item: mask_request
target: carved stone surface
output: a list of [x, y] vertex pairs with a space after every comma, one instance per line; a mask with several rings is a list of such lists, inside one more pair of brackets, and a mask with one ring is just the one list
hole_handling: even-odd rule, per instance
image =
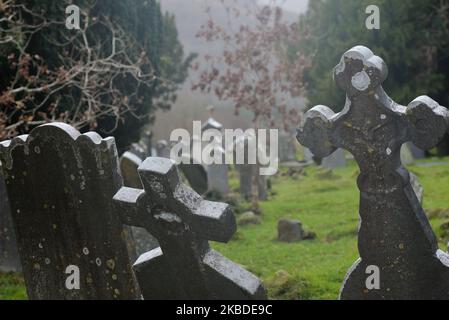
[[123, 223], [144, 227], [159, 240], [161, 247], [145, 254], [137, 261], [134, 267], [145, 299], [266, 299], [265, 291], [260, 281], [250, 273], [210, 248], [208, 241], [228, 242], [236, 230], [235, 218], [229, 206], [225, 204], [206, 201], [191, 189], [180, 183], [178, 171], [172, 160], [160, 158], [149, 158], [138, 168], [145, 190], [122, 188], [115, 196], [116, 210], [122, 217]]
[[[29, 299], [140, 299], [140, 293], [130, 263], [121, 222], [118, 215], [114, 214], [112, 206], [112, 198], [122, 185], [121, 178], [118, 173], [118, 159], [114, 138], [103, 139], [95, 133], [81, 134], [73, 128], [64, 124], [57, 123], [38, 127], [28, 136], [22, 136], [0, 144], [0, 154], [11, 205], [12, 216], [16, 227], [17, 242]], [[71, 275], [76, 277], [76, 272], [65, 273], [71, 265], [79, 269], [80, 290], [74, 290], [66, 282]], [[77, 283], [73, 278], [69, 283]]]
[[[341, 292], [341, 299], [449, 299], [449, 255], [439, 249], [436, 237], [410, 184], [409, 174], [400, 162], [400, 149], [403, 144], [410, 141], [423, 150], [427, 150], [437, 144], [448, 130], [449, 116], [448, 110], [426, 96], [418, 97], [406, 107], [397, 104], [386, 94], [381, 85], [387, 77], [387, 67], [383, 60], [374, 54], [366, 47], [358, 46], [345, 53], [339, 65], [335, 68], [334, 77], [337, 84], [346, 91], [347, 99], [344, 110], [337, 115], [326, 106], [317, 106], [307, 113], [304, 124], [298, 131], [298, 140], [318, 157], [324, 158], [340, 147], [352, 152], [359, 165], [361, 173], [358, 180], [358, 185], [361, 192], [360, 203], [361, 222], [358, 237], [360, 258], [349, 271]], [[380, 269], [380, 289], [367, 288], [366, 283], [371, 265]]]
[[0, 162], [0, 272], [21, 272], [21, 265], [16, 242], [16, 237], [11, 214], [10, 205], [1, 164]]

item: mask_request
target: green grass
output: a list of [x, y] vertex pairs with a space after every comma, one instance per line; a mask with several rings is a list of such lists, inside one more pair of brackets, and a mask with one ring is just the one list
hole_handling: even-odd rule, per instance
[[[347, 168], [335, 170], [331, 177], [322, 176], [322, 170], [308, 167], [305, 171], [306, 175], [296, 180], [280, 176], [273, 178], [273, 194], [268, 201], [260, 203], [263, 213], [261, 225], [240, 226], [234, 238], [229, 244], [213, 243], [213, 247], [232, 260], [240, 264], [261, 278], [265, 284], [272, 299], [337, 299], [342, 282], [348, 269], [357, 258], [357, 238], [359, 193], [356, 186], [358, 167], [352, 162]], [[446, 251], [449, 238], [449, 231], [440, 229], [442, 223], [449, 221], [449, 165], [432, 167], [409, 167], [419, 178], [424, 187], [425, 193], [424, 208], [432, 216], [431, 223], [440, 240], [440, 247]], [[315, 240], [291, 244], [277, 242], [277, 223], [280, 218], [289, 218], [301, 220], [307, 230], [313, 231], [318, 235]], [[26, 297], [21, 277], [0, 274], [0, 299], [22, 299]], [[237, 176], [233, 172], [231, 182], [232, 189], [238, 190]], [[246, 203], [241, 203], [238, 208], [241, 213], [250, 206]], [[449, 161], [449, 159], [434, 159], [424, 161]]]
[[[359, 192], [356, 186], [356, 178], [358, 174], [358, 167], [353, 163], [346, 168], [335, 170], [332, 178], [319, 178], [321, 169], [307, 168], [305, 177], [295, 180], [284, 177], [275, 177], [273, 183], [274, 194], [269, 201], [261, 203], [263, 211], [262, 224], [239, 227], [237, 240], [232, 241], [228, 244], [213, 244], [215, 248], [229, 258], [241, 264], [261, 278], [264, 282], [272, 299], [337, 299], [342, 282], [348, 269], [358, 257], [357, 240]], [[417, 174], [424, 187], [425, 193], [424, 206], [427, 212], [433, 212], [437, 216], [430, 221], [440, 239], [440, 247], [446, 251], [448, 236], [439, 228], [442, 223], [449, 220], [449, 176], [449, 165], [433, 167], [422, 167], [412, 166], [408, 169]], [[278, 220], [285, 217], [300, 220], [307, 229], [317, 233], [316, 240], [292, 244], [280, 243], [276, 241]], [[435, 160], [433, 161], [444, 161], [449, 159]], [[440, 217], [447, 214], [446, 218]]]
[[23, 300], [27, 298], [26, 292], [23, 279], [20, 275], [8, 274], [4, 274], [0, 273], [0, 300]]

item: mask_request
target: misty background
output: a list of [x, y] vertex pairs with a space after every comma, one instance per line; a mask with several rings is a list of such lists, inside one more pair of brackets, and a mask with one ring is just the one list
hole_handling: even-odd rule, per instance
[[[153, 131], [155, 140], [169, 140], [170, 134], [175, 128], [182, 128], [191, 131], [193, 120], [207, 121], [209, 115], [206, 109], [210, 105], [214, 105], [216, 109], [214, 116], [217, 120], [224, 124], [225, 128], [234, 129], [238, 128], [247, 129], [251, 124], [251, 114], [243, 112], [238, 116], [234, 116], [234, 106], [230, 103], [218, 101], [215, 97], [191, 90], [192, 82], [196, 74], [191, 70], [189, 76], [178, 93], [178, 99], [173, 105], [170, 111], [157, 111]], [[210, 14], [218, 24], [225, 25], [227, 20], [226, 12], [220, 0], [160, 0], [162, 11], [167, 11], [175, 15], [180, 41], [183, 45], [186, 54], [197, 53], [199, 59], [206, 54], [219, 53], [221, 48], [212, 46], [196, 36], [202, 24], [206, 22], [208, 18], [205, 7], [210, 6]], [[299, 15], [307, 10], [309, 0], [285, 0], [282, 4], [284, 11], [284, 17], [290, 21], [295, 22], [299, 19]], [[249, 0], [241, 0], [239, 5], [243, 7]], [[270, 0], [261, 0], [258, 4], [267, 4]]]

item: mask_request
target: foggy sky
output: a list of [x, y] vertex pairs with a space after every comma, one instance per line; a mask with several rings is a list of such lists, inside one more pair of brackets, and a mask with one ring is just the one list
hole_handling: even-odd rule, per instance
[[[302, 13], [306, 11], [309, 0], [283, 0], [284, 3], [283, 6], [285, 9], [296, 13]], [[267, 3], [270, 1], [268, 0], [260, 0], [261, 3]]]

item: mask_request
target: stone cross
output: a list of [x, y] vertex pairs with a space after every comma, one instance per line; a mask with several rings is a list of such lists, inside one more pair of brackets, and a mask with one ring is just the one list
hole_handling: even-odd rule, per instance
[[448, 110], [426, 96], [418, 97], [406, 107], [396, 103], [386, 94], [381, 85], [387, 78], [387, 66], [381, 58], [374, 55], [367, 47], [357, 46], [344, 54], [339, 65], [334, 70], [335, 82], [346, 92], [347, 98], [344, 110], [336, 115], [329, 107], [317, 106], [308, 112], [304, 123], [298, 131], [298, 140], [318, 157], [324, 158], [339, 148], [344, 148], [352, 153], [359, 165], [361, 173], [358, 179], [358, 185], [361, 193], [360, 202], [360, 213], [361, 219], [358, 240], [360, 258], [348, 272], [341, 293], [341, 299], [449, 299], [449, 255], [439, 249], [437, 239], [411, 186], [409, 174], [401, 164], [400, 155], [401, 146], [410, 141], [420, 148], [426, 150], [436, 145], [448, 130], [449, 116]]
[[0, 272], [21, 272], [21, 265], [17, 247], [15, 232], [12, 219], [9, 200], [7, 192], [1, 164], [0, 162]]
[[89, 133], [82, 135], [72, 127], [61, 123], [55, 123], [41, 126], [33, 130], [30, 135], [22, 136], [0, 143], [0, 156], [10, 201], [13, 220], [15, 225], [18, 247], [29, 299], [48, 299], [52, 300], [89, 299], [140, 299], [141, 295], [129, 259], [126, 242], [123, 237], [123, 226], [118, 215], [113, 213], [112, 198], [122, 185], [122, 181], [118, 171], [118, 158], [114, 138], [103, 139], [95, 133]]
[[143, 295], [145, 299], [195, 300], [200, 299], [222, 299], [226, 300], [255, 299], [266, 299], [265, 291], [259, 280], [250, 273], [210, 248], [208, 241], [229, 242], [236, 229], [235, 217], [227, 204], [205, 201], [191, 189], [181, 184], [177, 168], [171, 160], [163, 158], [148, 158], [138, 169], [145, 190], [123, 188], [115, 195], [116, 211], [121, 215], [123, 223], [144, 227], [159, 240], [160, 247], [142, 256], [136, 263], [134, 267]]

